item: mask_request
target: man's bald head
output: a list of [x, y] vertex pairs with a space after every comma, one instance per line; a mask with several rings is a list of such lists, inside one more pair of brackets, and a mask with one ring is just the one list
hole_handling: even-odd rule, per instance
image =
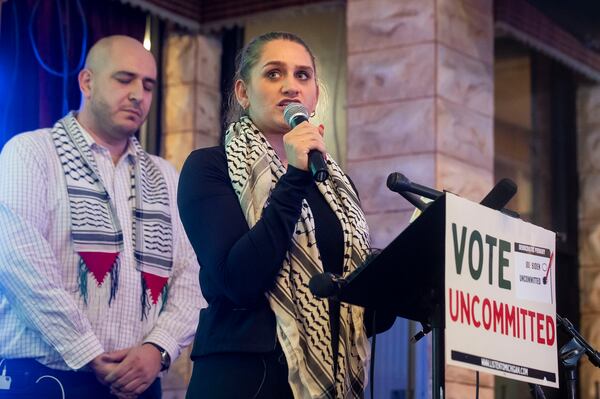
[[85, 64], [85, 68], [95, 72], [99, 72], [105, 68], [113, 61], [123, 54], [132, 54], [140, 58], [140, 61], [150, 63], [155, 65], [155, 61], [153, 55], [147, 50], [143, 46], [139, 41], [130, 37], [122, 35], [113, 35], [101, 39], [92, 46], [87, 55]]
[[120, 139], [134, 134], [146, 118], [152, 101], [152, 93], [156, 80], [156, 63], [152, 54], [143, 47], [142, 43], [130, 37], [117, 35], [104, 38], [98, 41], [90, 50], [86, 59], [86, 65], [79, 75], [79, 83], [82, 94], [82, 102], [78, 119], [87, 129], [98, 135]]

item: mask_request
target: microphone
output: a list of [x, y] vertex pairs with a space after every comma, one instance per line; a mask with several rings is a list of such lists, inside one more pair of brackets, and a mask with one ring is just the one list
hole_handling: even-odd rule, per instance
[[329, 272], [316, 274], [312, 277], [309, 282], [309, 289], [316, 297], [321, 298], [326, 298], [337, 297], [340, 293], [343, 287], [347, 284], [347, 280], [344, 279], [334, 274]]
[[402, 174], [398, 172], [394, 172], [389, 175], [387, 179], [387, 186], [390, 190], [398, 193], [402, 195], [403, 192], [407, 192], [419, 195], [434, 200], [441, 196], [443, 193], [434, 189], [415, 183], [411, 182], [407, 177]]
[[480, 205], [485, 206], [494, 210], [501, 210], [511, 199], [517, 191], [517, 186], [513, 180], [506, 178], [504, 178], [499, 181], [485, 197], [481, 200]]
[[[323, 155], [319, 150], [310, 150], [308, 154], [308, 164], [314, 180], [318, 182], [323, 182], [328, 178], [329, 174]], [[308, 121], [309, 117], [308, 112], [302, 103], [295, 103], [291, 102], [285, 107], [283, 115], [286, 122], [292, 129], [304, 121]]]

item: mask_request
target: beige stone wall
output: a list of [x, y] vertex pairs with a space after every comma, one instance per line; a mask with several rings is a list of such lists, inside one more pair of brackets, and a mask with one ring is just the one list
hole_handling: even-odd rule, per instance
[[394, 171], [400, 171], [416, 182], [433, 186], [436, 180], [435, 161], [436, 123], [435, 110], [435, 13], [433, 0], [409, 0], [400, 2], [392, 0], [351, 0], [347, 6], [348, 90], [348, 154], [347, 169], [358, 187], [371, 230], [373, 245], [381, 248], [388, 244], [406, 225], [412, 212], [412, 206], [386, 188], [387, 175]]
[[216, 39], [200, 35], [186, 35], [172, 34], [166, 39], [164, 62], [164, 83], [162, 155], [179, 169], [190, 152], [194, 149], [211, 146], [218, 144], [220, 133], [220, 69], [221, 43]]
[[439, 187], [448, 189], [472, 200], [480, 200], [493, 185], [493, 46], [494, 38], [492, 0], [437, 0], [437, 37], [439, 41], [437, 55], [437, 143], [438, 161], [436, 167]]
[[[220, 41], [206, 36], [170, 34], [166, 40], [164, 62], [164, 85], [162, 141], [162, 155], [179, 169], [191, 151], [198, 148], [218, 145], [220, 133], [220, 68], [221, 48]], [[190, 348], [188, 347], [174, 363], [162, 381], [164, 399], [183, 399], [191, 376], [192, 366], [189, 358]]]
[[[578, 162], [580, 191], [579, 214], [579, 237], [580, 283], [581, 331], [593, 347], [600, 348], [600, 85], [581, 87], [578, 91], [577, 105], [578, 125]], [[581, 363], [580, 394], [582, 399], [595, 399], [595, 384], [600, 384], [600, 370], [593, 367], [585, 357]]]
[[[358, 187], [371, 229], [374, 247], [384, 247], [405, 227], [412, 212], [412, 206], [385, 187], [388, 173], [398, 170], [415, 182], [451, 191], [474, 200], [480, 200], [493, 185], [493, 22], [492, 0], [349, 0], [347, 9], [348, 41], [348, 170]], [[475, 372], [448, 367], [446, 373], [447, 398], [474, 397]], [[493, 398], [493, 377], [482, 374], [480, 396], [484, 398]]]

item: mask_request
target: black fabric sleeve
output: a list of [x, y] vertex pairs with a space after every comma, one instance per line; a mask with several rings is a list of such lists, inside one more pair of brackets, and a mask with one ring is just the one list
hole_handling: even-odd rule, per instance
[[305, 196], [306, 188], [312, 181], [310, 173], [290, 166], [287, 172], [276, 185], [261, 218], [253, 228], [249, 229], [237, 196], [234, 191], [228, 173], [224, 149], [219, 147], [194, 151], [186, 160], [181, 173], [178, 192], [178, 203], [182, 221], [201, 266], [200, 280], [203, 292], [210, 304], [212, 298], [224, 296], [237, 306], [244, 307], [251, 306], [264, 297], [263, 293], [271, 288], [290, 244], [295, 225], [300, 215], [302, 200]]

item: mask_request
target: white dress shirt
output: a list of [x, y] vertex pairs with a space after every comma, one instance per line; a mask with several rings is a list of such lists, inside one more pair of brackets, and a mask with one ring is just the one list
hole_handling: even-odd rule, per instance
[[192, 340], [198, 321], [199, 309], [206, 304], [200, 293], [197, 259], [184, 231], [178, 214], [176, 196], [178, 177], [176, 170], [164, 159], [151, 155], [152, 159], [163, 174], [168, 188], [173, 230], [173, 266], [168, 288], [168, 298], [161, 313], [162, 300], [152, 305], [146, 318], [142, 320], [142, 293], [141, 274], [136, 269], [132, 236], [132, 223], [130, 166], [137, 160], [132, 144], [115, 165], [108, 150], [96, 144], [90, 135], [82, 129], [91, 148], [102, 180], [116, 210], [124, 236], [124, 249], [120, 256], [121, 260], [117, 293], [109, 307], [110, 274], [99, 288], [91, 272], [87, 277], [88, 296], [86, 305], [80, 293], [78, 278], [79, 255], [74, 251], [70, 233], [70, 209], [64, 174], [50, 134], [50, 128], [17, 135], [6, 144], [0, 156], [0, 358], [34, 358], [48, 367], [65, 370], [80, 369], [101, 353], [135, 346], [145, 342], [152, 342], [164, 348], [174, 360]]

